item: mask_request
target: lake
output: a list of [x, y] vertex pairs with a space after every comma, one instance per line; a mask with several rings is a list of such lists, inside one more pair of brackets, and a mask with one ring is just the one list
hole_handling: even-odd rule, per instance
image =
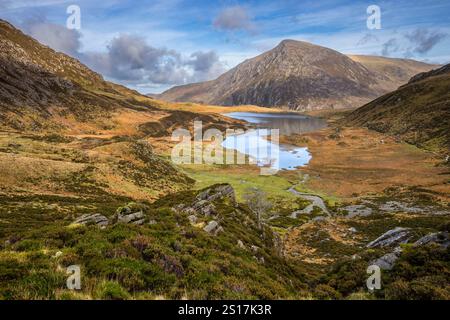
[[231, 118], [247, 121], [259, 128], [270, 129], [280, 129], [280, 135], [288, 135], [305, 133], [319, 130], [326, 127], [327, 123], [324, 119], [313, 117], [292, 113], [263, 113], [241, 112], [226, 113], [225, 115]]
[[273, 129], [278, 129], [280, 135], [289, 135], [297, 133], [304, 133], [319, 130], [326, 127], [326, 121], [322, 119], [316, 118], [290, 113], [263, 113], [236, 112], [224, 114], [227, 116], [236, 119], [243, 120], [255, 125], [256, 128], [241, 134], [230, 136], [223, 141], [222, 146], [228, 149], [234, 149], [241, 153], [248, 155], [258, 166], [265, 167], [269, 167], [275, 170], [294, 170], [299, 167], [307, 165], [312, 158], [307, 148], [303, 147], [299, 147], [287, 144], [279, 144], [274, 141], [270, 131]]

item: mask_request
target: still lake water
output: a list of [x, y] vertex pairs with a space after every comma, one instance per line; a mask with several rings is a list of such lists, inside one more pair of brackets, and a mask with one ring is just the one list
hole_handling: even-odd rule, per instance
[[269, 141], [274, 138], [271, 135], [271, 129], [278, 129], [280, 135], [289, 135], [297, 133], [304, 133], [318, 130], [326, 127], [326, 120], [290, 113], [262, 113], [236, 112], [224, 114], [231, 118], [243, 120], [255, 125], [256, 129], [247, 131], [243, 134], [236, 135], [228, 137], [223, 141], [222, 146], [228, 149], [233, 149], [247, 155], [259, 166], [269, 167], [275, 170], [294, 170], [298, 167], [306, 166], [312, 158], [307, 148], [284, 144], [280, 144]]

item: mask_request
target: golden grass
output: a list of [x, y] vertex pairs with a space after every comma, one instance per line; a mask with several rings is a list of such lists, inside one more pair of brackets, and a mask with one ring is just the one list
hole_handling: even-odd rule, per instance
[[418, 186], [430, 189], [438, 189], [443, 192], [442, 197], [450, 201], [450, 187], [446, 184], [450, 176], [447, 169], [437, 166], [441, 160], [435, 158], [434, 155], [407, 144], [395, 142], [392, 138], [366, 129], [348, 128], [341, 131], [341, 138], [335, 140], [329, 136], [334, 133], [332, 128], [300, 136], [284, 137], [282, 141], [307, 147], [313, 156], [311, 162], [305, 167], [300, 169], [301, 172], [309, 174], [310, 178], [305, 185], [307, 189], [323, 192], [338, 197], [350, 199], [360, 196], [382, 193], [385, 189], [394, 186]]

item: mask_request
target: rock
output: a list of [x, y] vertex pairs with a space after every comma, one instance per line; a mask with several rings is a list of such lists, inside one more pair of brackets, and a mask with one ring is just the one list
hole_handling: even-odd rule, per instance
[[216, 210], [215, 205], [206, 200], [199, 200], [199, 201], [195, 203], [191, 206], [191, 210], [192, 208], [194, 212], [201, 214], [205, 216], [209, 216], [214, 215], [216, 214]]
[[141, 219], [139, 220], [133, 221], [132, 224], [139, 225], [143, 225], [145, 221], [145, 219]]
[[402, 250], [399, 246], [393, 252], [386, 254], [383, 256], [371, 262], [371, 265], [376, 265], [380, 267], [381, 269], [386, 270], [391, 270], [398, 259], [400, 257]]
[[85, 214], [80, 217], [73, 222], [73, 224], [86, 225], [96, 225], [100, 227], [106, 227], [109, 223], [109, 219], [104, 216], [100, 214], [96, 213], [98, 214]]
[[364, 205], [348, 205], [350, 206], [342, 207], [344, 208], [340, 209], [349, 213], [344, 217], [349, 218], [353, 218], [358, 216], [362, 216], [362, 217], [371, 215], [372, 214], [372, 210], [371, 208]]
[[133, 213], [128, 214], [124, 214], [122, 209], [122, 211], [121, 212], [117, 214], [117, 223], [122, 223], [129, 224], [127, 223], [139, 224], [143, 224], [145, 221], [145, 216], [143, 212], [141, 211], [140, 211]]
[[219, 232], [223, 231], [223, 228], [220, 226], [219, 225], [217, 221], [211, 220], [203, 229], [204, 231], [209, 233], [213, 235], [217, 235]]
[[245, 250], [246, 248], [244, 244], [241, 240], [238, 240], [237, 243], [238, 247]]
[[64, 254], [60, 251], [58, 251], [51, 257], [56, 259], [63, 255]]
[[435, 233], [429, 234], [423, 237], [418, 240], [413, 244], [415, 247], [420, 246], [426, 245], [431, 243], [435, 243], [439, 245], [444, 248], [446, 248], [450, 245], [450, 241], [448, 232], [437, 232], [439, 233]]
[[396, 201], [388, 201], [379, 207], [380, 210], [390, 212], [398, 212], [419, 213], [423, 213], [427, 212], [427, 210], [423, 208], [418, 207], [410, 206], [408, 204]]
[[[450, 245], [450, 241], [449, 237], [448, 232], [440, 232], [429, 234], [423, 237], [416, 241], [413, 245], [415, 247], [423, 246], [431, 243], [435, 243], [439, 245], [444, 248], [446, 248]], [[402, 247], [396, 247], [393, 252], [385, 254], [385, 255], [371, 262], [374, 265], [378, 265], [382, 269], [387, 270], [391, 270], [400, 256], [402, 251]], [[395, 229], [401, 229], [400, 227]]]
[[198, 219], [195, 215], [189, 215], [188, 218], [189, 222], [193, 225], [197, 223]]
[[311, 220], [315, 222], [319, 221], [323, 221], [326, 220], [326, 217], [322, 216], [319, 216], [314, 218]]
[[253, 245], [250, 247], [253, 252], [256, 253], [258, 252], [259, 248], [258, 246]]
[[367, 248], [378, 248], [390, 246], [397, 245], [401, 243], [407, 243], [410, 237], [410, 230], [411, 229], [407, 228], [396, 227], [396, 228], [388, 231], [373, 241], [366, 245]]
[[356, 233], [357, 232], [356, 228], [352, 227], [351, 226], [348, 230], [353, 233]]
[[218, 199], [229, 198], [233, 203], [234, 204], [236, 203], [235, 194], [234, 190], [232, 186], [228, 184], [224, 184], [222, 185], [218, 185], [210, 188], [204, 191], [197, 195], [197, 199], [200, 200], [205, 200], [210, 202]]
[[228, 184], [224, 184], [211, 187], [203, 191], [198, 194], [193, 202], [189, 205], [181, 204], [177, 205], [172, 208], [173, 211], [179, 213], [185, 213], [191, 215], [199, 214], [207, 217], [210, 216], [215, 216], [217, 213], [216, 208], [213, 201], [221, 199], [227, 198], [231, 201], [233, 205], [236, 205], [235, 194], [234, 189]]

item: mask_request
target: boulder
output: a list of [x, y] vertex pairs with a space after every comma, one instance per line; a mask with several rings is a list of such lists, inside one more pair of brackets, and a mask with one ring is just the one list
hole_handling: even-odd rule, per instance
[[223, 231], [223, 229], [219, 224], [217, 221], [211, 220], [203, 229], [204, 231], [210, 233], [208, 234], [216, 235], [221, 232]]
[[426, 245], [430, 243], [434, 243], [439, 245], [444, 248], [447, 248], [450, 244], [450, 240], [448, 232], [437, 232], [439, 233], [435, 233], [429, 234], [423, 237], [418, 240], [413, 244], [415, 247], [420, 246]]
[[207, 189], [198, 194], [197, 197], [198, 200], [205, 200], [211, 202], [216, 200], [219, 199], [227, 198], [231, 200], [234, 205], [236, 202], [235, 194], [234, 190], [232, 186], [228, 184], [224, 184], [222, 185], [217, 185]]
[[199, 201], [195, 203], [190, 207], [192, 208], [194, 212], [201, 214], [205, 216], [209, 216], [214, 215], [216, 214], [216, 210], [215, 205], [206, 200], [199, 200]]
[[197, 216], [193, 215], [189, 215], [188, 218], [189, 221], [192, 225], [197, 223], [198, 219]]
[[245, 250], [246, 248], [242, 240], [238, 240], [237, 242], [237, 246], [240, 248]]
[[234, 189], [228, 183], [223, 185], [217, 185], [209, 188], [199, 193], [191, 204], [188, 205], [184, 204], [178, 204], [172, 208], [173, 211], [179, 213], [185, 213], [191, 215], [199, 214], [207, 217], [209, 216], [213, 216], [217, 214], [216, 208], [213, 201], [226, 198], [230, 200], [234, 206], [236, 204], [235, 195]]
[[[435, 233], [429, 234], [423, 237], [416, 241], [413, 245], [414, 247], [418, 247], [433, 243], [437, 244], [444, 248], [446, 248], [450, 245], [450, 241], [449, 237], [448, 232], [439, 232]], [[399, 246], [394, 249], [393, 252], [388, 253], [370, 263], [374, 265], [378, 265], [382, 269], [387, 270], [391, 270], [400, 256], [403, 249]]]
[[103, 228], [107, 226], [109, 222], [108, 218], [102, 215], [97, 213], [98, 214], [85, 214], [80, 217], [73, 222], [73, 224], [86, 225], [96, 225]]
[[117, 215], [117, 221], [118, 223], [122, 223], [129, 224], [127, 223], [139, 224], [143, 224], [145, 221], [145, 216], [143, 212], [142, 211], [138, 211], [138, 212], [126, 214], [119, 212]]
[[376, 265], [380, 267], [381, 269], [386, 270], [391, 270], [398, 259], [400, 257], [402, 250], [399, 246], [393, 252], [386, 254], [383, 256], [371, 262], [372, 265]]
[[410, 229], [406, 228], [396, 227], [396, 228], [388, 231], [376, 239], [369, 243], [366, 247], [369, 248], [379, 248], [397, 245], [403, 243], [407, 243], [410, 238]]

